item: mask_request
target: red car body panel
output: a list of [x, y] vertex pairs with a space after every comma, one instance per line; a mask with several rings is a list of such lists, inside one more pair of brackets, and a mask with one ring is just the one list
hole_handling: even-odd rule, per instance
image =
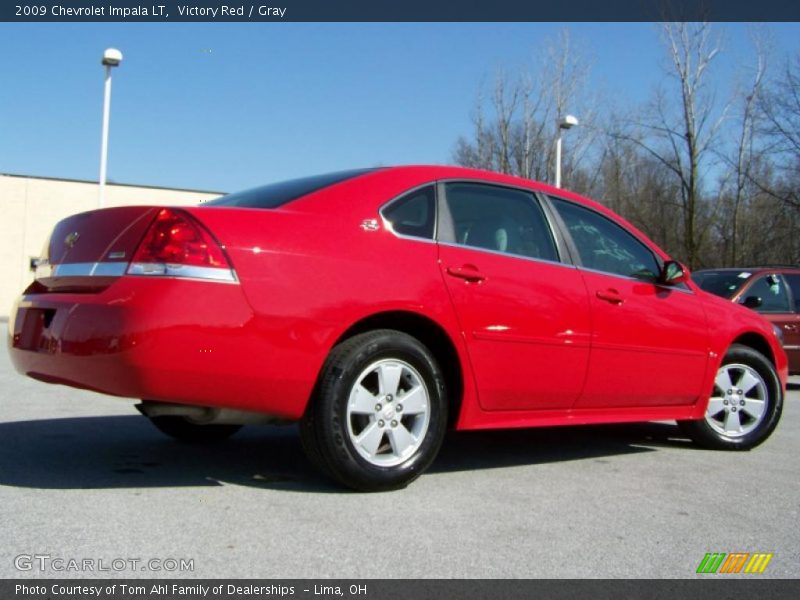
[[[575, 408], [686, 405], [693, 404], [701, 394], [709, 356], [709, 342], [706, 315], [695, 295], [682, 289], [662, 287], [635, 280], [628, 280], [602, 273], [584, 271], [583, 276], [590, 290], [590, 304], [593, 316], [592, 358], [585, 391]], [[610, 292], [624, 301], [623, 305], [602, 300], [603, 294]]]
[[[587, 293], [580, 274], [576, 269], [560, 264], [511, 258], [486, 253], [476, 249], [441, 245], [440, 260], [443, 270], [442, 275], [469, 345], [470, 364], [473, 370], [482, 374], [476, 381], [480, 405], [485, 411], [519, 410], [534, 405], [541, 409], [569, 409], [582, 393], [589, 361], [591, 325]], [[446, 274], [446, 266], [479, 263], [486, 280], [478, 286]], [[524, 377], [508, 378], [508, 365], [526, 365]]]
[[[397, 236], [381, 223], [380, 209], [390, 200], [422, 184], [451, 179], [490, 182], [551, 194], [587, 205], [632, 232], [664, 260], [669, 258], [638, 230], [599, 204], [563, 190], [509, 176], [452, 167], [402, 167], [377, 170], [315, 192], [273, 210], [205, 206], [183, 209], [220, 242], [237, 279], [226, 282], [130, 275], [99, 277], [93, 288], [81, 287], [87, 280], [54, 277], [35, 282], [20, 299], [9, 323], [11, 357], [18, 371], [36, 378], [120, 396], [253, 411], [293, 420], [303, 416], [322, 365], [334, 345], [360, 322], [386, 313], [415, 315], [443, 332], [453, 345], [461, 374], [461, 395], [455, 426], [460, 429], [702, 418], [721, 359], [730, 344], [744, 336], [768, 349], [784, 386], [787, 375], [786, 357], [768, 323], [750, 311], [702, 292], [690, 281], [683, 290], [597, 273], [566, 264], [499, 256], [471, 248]], [[52, 262], [105, 262], [110, 254], [124, 252], [128, 260], [157, 208], [135, 207], [89, 212], [58, 225], [49, 245]], [[109, 233], [74, 251], [77, 261], [61, 248], [61, 240], [83, 221], [90, 224], [102, 221]], [[478, 285], [448, 275], [447, 269], [479, 262], [486, 280]], [[610, 303], [599, 297], [610, 292], [622, 296], [624, 303]]]

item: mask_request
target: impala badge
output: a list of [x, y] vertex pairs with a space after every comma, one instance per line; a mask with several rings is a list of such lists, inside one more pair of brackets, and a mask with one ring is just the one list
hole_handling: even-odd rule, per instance
[[378, 219], [365, 219], [360, 226], [363, 230], [368, 231], [377, 231], [379, 228]]
[[81, 235], [77, 232], [72, 232], [66, 236], [64, 240], [64, 244], [69, 248], [73, 248], [75, 244], [78, 240]]

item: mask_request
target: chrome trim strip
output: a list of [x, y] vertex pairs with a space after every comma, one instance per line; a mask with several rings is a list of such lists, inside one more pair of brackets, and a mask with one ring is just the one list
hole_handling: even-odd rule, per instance
[[160, 263], [140, 263], [131, 263], [126, 274], [140, 276], [161, 276], [181, 278], [187, 278], [227, 283], [239, 283], [232, 269], [211, 267], [203, 267], [174, 264]]
[[[52, 277], [92, 276], [95, 270], [96, 263], [67, 263], [63, 264], [59, 264], [54, 266], [52, 273]], [[124, 265], [123, 263], [123, 274], [124, 272]]]
[[91, 276], [120, 276], [124, 274], [127, 266], [126, 262], [100, 262], [95, 264], [91, 272]]
[[800, 350], [800, 345], [785, 345], [783, 346], [784, 350]]
[[97, 262], [95, 263], [65, 263], [54, 265], [47, 263], [37, 265], [35, 273], [35, 279], [40, 279], [58, 277], [118, 277], [126, 274], [150, 276], [155, 275], [206, 280], [218, 282], [224, 282], [239, 283], [232, 269], [223, 268], [188, 266], [174, 264], [154, 263], [133, 263], [129, 264], [125, 262]]
[[129, 263], [121, 262], [96, 262], [94, 263], [65, 263], [54, 265], [47, 263], [38, 264], [35, 271], [35, 279], [39, 279], [55, 277], [114, 277], [124, 275]]
[[525, 260], [530, 262], [543, 263], [574, 269], [579, 268], [575, 265], [570, 263], [526, 256], [511, 253], [488, 249], [480, 247], [448, 242], [439, 241], [439, 245], [468, 250], [506, 257]]
[[675, 291], [687, 294], [694, 295], [694, 291], [687, 286], [686, 289], [678, 287], [674, 285], [665, 284], [657, 281], [652, 281], [629, 276], [626, 276], [610, 272], [587, 268], [579, 265], [578, 270], [599, 274], [624, 280], [651, 285], [661, 288], [667, 291]]

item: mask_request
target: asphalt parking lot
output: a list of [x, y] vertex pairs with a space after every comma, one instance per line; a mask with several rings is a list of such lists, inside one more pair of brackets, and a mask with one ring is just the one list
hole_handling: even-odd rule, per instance
[[108, 576], [114, 573], [17, 570], [14, 559], [21, 555], [103, 560], [106, 567], [115, 559], [192, 559], [193, 572], [120, 571], [119, 576], [362, 578], [692, 577], [705, 552], [769, 552], [775, 555], [762, 577], [799, 577], [800, 379], [794, 378], [779, 429], [767, 443], [750, 453], [724, 453], [696, 449], [671, 423], [450, 434], [433, 469], [404, 491], [369, 495], [346, 492], [319, 476], [305, 460], [294, 427], [248, 427], [226, 443], [203, 447], [185, 446], [165, 438], [133, 409], [133, 402], [36, 382], [15, 374], [6, 355], [6, 325], [0, 322], [0, 530], [0, 577]]

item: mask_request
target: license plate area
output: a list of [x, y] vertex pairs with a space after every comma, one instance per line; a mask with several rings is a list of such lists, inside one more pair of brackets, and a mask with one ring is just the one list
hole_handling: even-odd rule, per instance
[[50, 334], [50, 328], [56, 313], [56, 309], [47, 309], [30, 308], [24, 309], [24, 314], [19, 332], [14, 335], [13, 346], [18, 349], [40, 352], [53, 352], [55, 339]]

